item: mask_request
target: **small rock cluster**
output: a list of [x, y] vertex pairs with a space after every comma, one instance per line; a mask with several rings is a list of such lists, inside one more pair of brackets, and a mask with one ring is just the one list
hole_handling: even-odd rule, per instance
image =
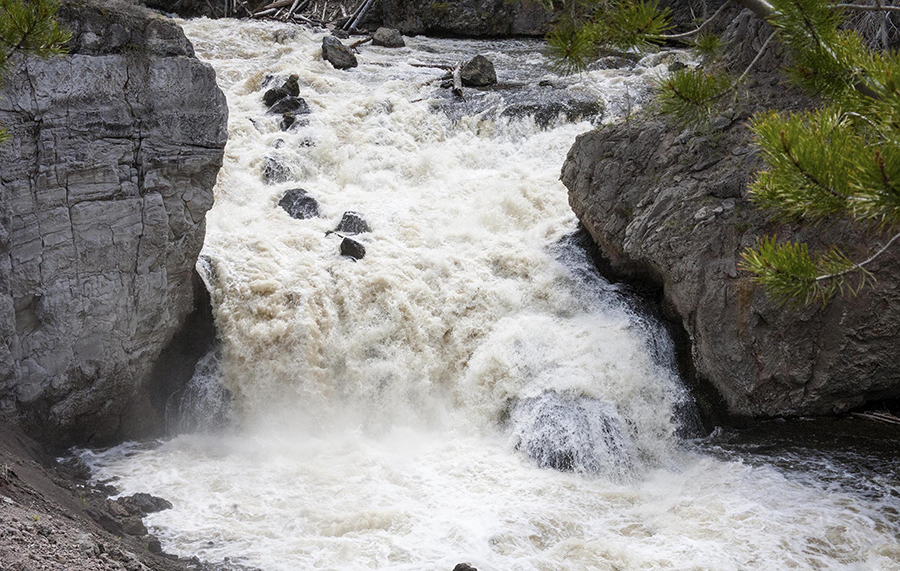
[[267, 114], [282, 114], [281, 130], [286, 131], [296, 123], [299, 116], [309, 114], [311, 110], [305, 100], [299, 96], [299, 79], [297, 75], [290, 75], [282, 86], [267, 90], [263, 97], [263, 103], [268, 107]]

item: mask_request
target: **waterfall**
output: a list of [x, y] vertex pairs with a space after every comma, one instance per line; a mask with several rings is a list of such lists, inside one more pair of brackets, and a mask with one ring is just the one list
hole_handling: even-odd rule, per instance
[[[567, 79], [553, 74], [536, 41], [407, 39], [406, 49], [365, 46], [357, 69], [339, 72], [320, 59], [321, 35], [275, 23], [200, 19], [183, 23], [200, 57], [212, 63], [230, 104], [229, 141], [209, 220], [203, 261], [221, 344], [198, 368], [186, 392], [172, 403], [173, 427], [182, 434], [153, 448], [126, 444], [108, 451], [83, 453], [98, 478], [115, 478], [123, 492], [147, 491], [165, 497], [176, 506], [145, 519], [169, 552], [271, 570], [448, 569], [466, 560], [482, 571], [616, 569], [886, 569], [900, 561], [892, 524], [875, 505], [855, 496], [793, 481], [777, 470], [701, 455], [678, 435], [695, 436], [693, 405], [675, 370], [673, 345], [659, 320], [644, 312], [627, 290], [603, 280], [572, 237], [577, 225], [558, 177], [561, 164], [575, 136], [648, 101], [651, 81], [679, 54], [656, 54], [629, 69], [599, 69]], [[501, 82], [495, 90], [469, 90], [461, 101], [432, 81], [443, 73], [437, 66], [465, 60], [479, 53], [494, 61]], [[285, 131], [280, 115], [267, 114], [262, 95], [294, 74], [310, 112]], [[347, 212], [357, 213], [369, 228], [352, 236], [367, 252], [358, 261], [341, 255], [338, 225]], [[291, 204], [303, 200], [305, 217], [293, 218], [279, 204], [289, 191]]]

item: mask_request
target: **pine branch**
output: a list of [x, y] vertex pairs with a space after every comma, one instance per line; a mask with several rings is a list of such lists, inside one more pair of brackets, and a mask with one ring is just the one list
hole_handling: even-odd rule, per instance
[[871, 11], [894, 12], [900, 12], [900, 7], [894, 6], [880, 5], [874, 6], [866, 5], [844, 4], [831, 5], [832, 8], [843, 9], [854, 11]]
[[850, 268], [836, 273], [818, 276], [814, 279], [818, 282], [829, 280], [842, 277], [856, 271], [862, 270], [869, 264], [880, 256], [892, 246], [894, 242], [900, 239], [900, 232], [891, 238], [884, 246], [871, 256], [862, 262], [855, 264]]

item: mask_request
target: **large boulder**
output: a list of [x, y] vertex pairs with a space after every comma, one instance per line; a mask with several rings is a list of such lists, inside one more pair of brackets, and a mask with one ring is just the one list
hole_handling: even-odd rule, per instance
[[[612, 125], [579, 136], [570, 151], [561, 174], [573, 209], [616, 272], [631, 280], [653, 283], [662, 289], [669, 314], [682, 323], [690, 338], [694, 366], [700, 378], [712, 384], [734, 416], [764, 417], [838, 413], [872, 400], [900, 397], [900, 360], [896, 359], [900, 332], [900, 249], [894, 248], [870, 266], [878, 281], [857, 296], [838, 297], [826, 307], [781, 308], [739, 267], [742, 251], [764, 235], [804, 241], [819, 249], [836, 242], [846, 247], [851, 258], [862, 260], [884, 243], [884, 237], [840, 221], [822, 227], [778, 222], [747, 199], [747, 185], [763, 164], [746, 125], [747, 113], [716, 117], [711, 130], [694, 132], [679, 129], [653, 118]], [[770, 108], [805, 107], [803, 98], [784, 89], [776, 75], [761, 75], [747, 84], [756, 103]]]
[[205, 234], [205, 213], [213, 204], [212, 188], [222, 162], [228, 109], [212, 68], [196, 59], [190, 42], [173, 22], [121, 1], [66, 2], [58, 16], [74, 34], [68, 56], [48, 60], [16, 59], [0, 93], [0, 121], [13, 137], [0, 147], [0, 417], [23, 424], [33, 435], [61, 444], [103, 442], [144, 432], [160, 420], [165, 402], [160, 386], [176, 381], [163, 371], [177, 371], [190, 375], [191, 366], [162, 362], [185, 357], [181, 348], [172, 347], [173, 339], [183, 333], [205, 291], [193, 271]]
[[322, 44], [322, 58], [330, 63], [337, 69], [347, 69], [355, 67], [358, 65], [357, 59], [350, 49], [346, 46], [337, 38], [333, 36], [324, 36]]
[[406, 44], [398, 30], [390, 28], [380, 27], [375, 32], [372, 37], [372, 41], [373, 45], [392, 48], [396, 48], [405, 47]]
[[477, 37], [528, 36], [544, 36], [549, 30], [554, 14], [545, 8], [542, 3], [529, 0], [450, 0], [435, 2], [411, 2], [404, 0], [380, 0], [383, 25], [394, 28], [407, 35], [432, 34]]
[[463, 85], [471, 87], [479, 87], [493, 85], [497, 83], [497, 77], [493, 63], [486, 57], [482, 55], [476, 55], [462, 66], [460, 71], [460, 75]]

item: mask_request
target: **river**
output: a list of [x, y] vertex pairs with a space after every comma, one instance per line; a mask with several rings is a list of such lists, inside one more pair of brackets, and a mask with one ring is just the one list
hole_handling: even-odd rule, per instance
[[[213, 65], [229, 103], [229, 137], [200, 264], [211, 290], [221, 347], [196, 374], [194, 400], [179, 422], [193, 429], [168, 440], [80, 453], [100, 480], [112, 480], [123, 493], [147, 492], [168, 498], [175, 507], [145, 518], [168, 552], [271, 570], [441, 570], [465, 561], [482, 571], [706, 569], [720, 571], [792, 569], [900, 570], [897, 466], [882, 458], [875, 467], [783, 444], [765, 453], [765, 436], [745, 438], [730, 431], [699, 432], [692, 399], [675, 372], [672, 341], [628, 291], [599, 277], [573, 236], [577, 224], [557, 177], [573, 138], [602, 121], [621, 120], [647, 101], [650, 81], [682, 54], [649, 56], [631, 69], [598, 70], [566, 79], [553, 73], [536, 42], [407, 38], [407, 48], [361, 47], [359, 68], [339, 72], [320, 59], [321, 35], [275, 23], [201, 19], [182, 22], [200, 57]], [[444, 72], [424, 64], [453, 64], [479, 53], [494, 61], [502, 87], [492, 91], [468, 90], [463, 102], [432, 81]], [[284, 132], [277, 116], [266, 115], [261, 95], [293, 73], [299, 76], [300, 94], [312, 108], [304, 123]], [[372, 230], [356, 237], [368, 251], [359, 262], [339, 255], [340, 237], [329, 233], [347, 210], [360, 213]], [[293, 220], [276, 204], [290, 188], [302, 188], [319, 202], [320, 218]], [[534, 109], [585, 109], [602, 100], [604, 112], [555, 119]], [[285, 172], [282, 182], [263, 180], [267, 162]]]

